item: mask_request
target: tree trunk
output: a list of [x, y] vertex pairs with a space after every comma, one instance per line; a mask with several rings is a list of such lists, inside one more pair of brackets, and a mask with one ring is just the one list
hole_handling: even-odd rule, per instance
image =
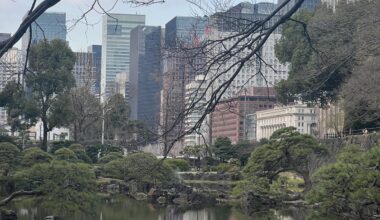
[[39, 193], [40, 192], [32, 191], [26, 191], [20, 190], [22, 191], [17, 191], [11, 194], [11, 195], [4, 199], [0, 201], [0, 207], [3, 206], [4, 206], [14, 199], [15, 198], [20, 196], [31, 195], [38, 195]]
[[43, 124], [43, 139], [41, 147], [43, 151], [44, 150], [46, 153], [47, 151], [47, 143], [48, 129], [47, 122], [46, 120], [42, 120]]
[[312, 188], [312, 184], [309, 174], [310, 173], [305, 172], [301, 173], [301, 174], [304, 180], [305, 187], [304, 192], [307, 192]]

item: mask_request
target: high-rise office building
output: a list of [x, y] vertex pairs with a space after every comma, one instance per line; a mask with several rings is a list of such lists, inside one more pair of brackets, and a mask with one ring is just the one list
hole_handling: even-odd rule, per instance
[[[22, 77], [23, 62], [22, 61], [22, 54], [20, 50], [16, 48], [13, 48], [9, 50], [0, 58], [0, 91], [2, 91], [5, 87], [8, 82], [22, 80], [22, 78], [18, 79], [18, 77]], [[4, 108], [0, 108], [0, 131], [6, 129], [4, 130], [8, 130], [7, 121], [7, 114], [5, 109]]]
[[102, 101], [106, 101], [103, 99], [108, 99], [111, 94], [114, 93], [116, 75], [123, 73], [127, 74], [127, 79], [129, 79], [130, 51], [130, 33], [132, 29], [139, 25], [145, 25], [145, 15], [119, 14], [108, 14], [103, 16], [102, 21], [102, 56], [101, 79], [101, 97]]
[[[275, 54], [274, 47], [281, 37], [281, 33], [278, 30], [270, 35], [259, 51], [257, 51], [258, 56], [252, 56], [240, 70], [239, 74], [236, 76], [228, 88], [223, 94], [222, 99], [228, 99], [238, 96], [245, 88], [252, 87], [273, 87], [278, 81], [288, 78], [288, 65], [280, 63]], [[222, 14], [219, 13], [212, 16], [212, 28], [205, 37], [212, 41], [230, 38], [229, 40], [217, 45], [211, 49], [217, 55], [220, 51], [231, 50], [239, 41], [239, 44], [248, 44], [250, 40], [259, 34], [254, 34], [250, 37], [242, 39], [238, 37], [232, 37], [240, 28], [250, 26], [254, 23], [267, 17], [277, 7], [272, 3], [260, 3], [256, 4], [246, 3], [241, 3]], [[208, 73], [207, 79], [213, 82], [212, 88], [216, 89], [225, 83], [234, 74], [237, 69], [236, 62], [245, 57], [253, 50], [246, 48], [237, 53], [233, 58], [228, 59], [219, 66]], [[265, 24], [270, 28], [280, 16], [276, 16]]]
[[[318, 5], [319, 6], [321, 4], [321, 0], [305, 0], [302, 4], [300, 8], [301, 9], [306, 9], [310, 11], [314, 11]], [[291, 0], [288, 4], [284, 6], [285, 7], [281, 10], [281, 14], [285, 14], [287, 12], [295, 5], [296, 1], [297, 0]], [[278, 0], [278, 5], [282, 5], [285, 0]]]
[[22, 50], [25, 51], [28, 45], [29, 39], [30, 31], [31, 29], [32, 35], [31, 44], [34, 44], [46, 39], [49, 41], [55, 39], [59, 39], [66, 42], [67, 29], [66, 26], [66, 14], [59, 12], [46, 12], [39, 16], [36, 21], [31, 24], [31, 28], [25, 33], [22, 39]]
[[[184, 119], [181, 114], [185, 107], [185, 101], [186, 85], [194, 80], [197, 73], [195, 70], [203, 61], [203, 57], [196, 56], [185, 50], [182, 49], [188, 47], [190, 48], [201, 43], [206, 29], [207, 29], [208, 20], [204, 18], [190, 17], [175, 17], [165, 25], [165, 46], [167, 50], [163, 55], [163, 86], [161, 94], [161, 114], [160, 119], [162, 127], [166, 136], [164, 142], [169, 143], [184, 131]], [[180, 142], [178, 145], [183, 146]]]
[[159, 121], [160, 101], [160, 92], [162, 87], [161, 54], [161, 27], [145, 26], [138, 26], [131, 31], [131, 53], [130, 76], [129, 84], [130, 96], [131, 118], [143, 121], [146, 126], [154, 131], [157, 130]]
[[[190, 111], [185, 117], [185, 130], [187, 131], [193, 129], [201, 118], [204, 113], [207, 102], [206, 96], [204, 95], [206, 91], [207, 85], [204, 80], [205, 80], [205, 76], [203, 75], [196, 76], [194, 81], [186, 85], [185, 100], [185, 104], [187, 108], [194, 104], [194, 106]], [[204, 145], [209, 143], [209, 131], [208, 116], [202, 123], [200, 127], [195, 130], [197, 131], [190, 134], [185, 135], [184, 140], [184, 146]]]
[[[258, 21], [263, 20], [276, 9], [276, 4], [265, 2], [254, 4], [247, 2], [242, 2], [224, 12], [219, 12], [212, 15], [210, 21], [213, 27], [219, 31], [224, 32], [237, 32], [244, 31], [258, 24], [254, 21]], [[280, 15], [274, 15], [269, 21], [265, 23], [265, 27], [267, 28], [273, 25], [279, 19]], [[279, 32], [278, 28], [275, 32]]]
[[76, 85], [76, 87], [81, 88], [85, 87], [86, 88], [87, 88], [90, 93], [95, 95], [95, 69], [93, 64], [92, 55], [91, 53], [87, 52], [75, 52], [76, 60], [75, 64], [72, 71], [75, 79]]
[[101, 58], [102, 46], [100, 45], [90, 45], [87, 50], [91, 55], [92, 65], [94, 75], [95, 83], [94, 88], [94, 92], [95, 96], [100, 97], [100, 91], [101, 73]]
[[205, 29], [208, 24], [208, 19], [200, 17], [190, 17], [176, 16], [165, 25], [165, 43], [167, 47], [171, 48], [181, 46], [188, 44], [192, 44], [196, 43], [201, 40], [204, 34]]

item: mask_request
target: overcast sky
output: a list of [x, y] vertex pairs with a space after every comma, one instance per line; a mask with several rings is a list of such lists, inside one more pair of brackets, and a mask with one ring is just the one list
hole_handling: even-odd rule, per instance
[[[115, 13], [144, 14], [146, 15], [146, 24], [157, 26], [159, 25], [164, 27], [169, 20], [176, 16], [189, 16], [194, 15], [195, 6], [193, 6], [185, 0], [166, 0], [166, 2], [162, 4], [156, 4], [148, 6], [132, 7], [128, 4], [122, 2], [126, 0], [119, 0], [111, 12]], [[93, 25], [78, 24], [68, 32], [67, 39], [71, 47], [75, 51], [85, 51], [88, 45], [95, 44], [101, 44], [101, 15], [95, 11], [93, 11], [87, 15], [87, 21]], [[0, 0], [0, 32], [13, 34], [17, 29], [22, 20], [22, 18], [28, 10], [33, 0]], [[77, 19], [89, 8], [91, 3], [94, 0], [62, 0], [62, 1], [50, 9], [51, 12], [66, 12], [67, 25], [69, 29], [73, 24], [73, 21]], [[113, 6], [110, 4], [116, 0], [100, 0], [100, 2], [104, 8], [109, 9]], [[248, 0], [248, 2], [259, 2], [263, 1], [276, 2], [275, 0]], [[210, 2], [210, 0], [200, 0], [204, 3]], [[244, 0], [236, 0], [232, 3], [242, 2]], [[20, 47], [20, 42], [15, 46]]]

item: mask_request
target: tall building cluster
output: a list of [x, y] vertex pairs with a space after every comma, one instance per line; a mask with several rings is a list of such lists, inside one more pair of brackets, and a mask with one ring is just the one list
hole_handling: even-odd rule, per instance
[[[172, 140], [177, 140], [175, 154], [179, 154], [184, 146], [200, 145], [212, 143], [217, 137], [229, 137], [234, 144], [242, 140], [257, 141], [261, 138], [267, 138], [277, 129], [288, 126], [294, 126], [302, 133], [314, 133], [318, 124], [318, 114], [319, 110], [298, 104], [292, 106], [278, 107], [274, 86], [280, 81], [288, 78], [288, 65], [280, 63], [276, 57], [274, 47], [281, 37], [281, 27], [277, 28], [270, 36], [260, 50], [240, 71], [224, 94], [212, 113], [205, 117], [202, 124], [197, 123], [203, 116], [207, 103], [211, 99], [210, 94], [206, 93], [208, 83], [213, 80], [212, 87], [217, 88], [227, 81], [238, 67], [229, 68], [240, 58], [249, 53], [248, 49], [240, 51], [235, 57], [227, 60], [216, 69], [212, 69], [205, 74], [196, 71], [212, 60], [209, 56], [197, 53], [189, 49], [208, 41], [216, 41], [229, 36], [229, 40], [209, 50], [217, 53], [231, 48], [236, 44], [248, 43], [249, 38], [242, 41], [238, 38], [230, 37], [267, 18], [285, 0], [279, 0], [277, 4], [264, 2], [255, 4], [247, 2], [240, 3], [226, 11], [216, 13], [208, 17], [191, 17], [177, 16], [166, 23], [164, 27], [146, 25], [146, 15], [109, 13], [102, 17], [102, 45], [89, 45], [86, 51], [76, 51], [76, 60], [73, 72], [77, 87], [85, 87], [102, 102], [106, 102], [113, 94], [122, 94], [130, 106], [131, 112], [131, 119], [143, 122], [146, 128], [155, 133], [161, 134], [161, 139], [156, 141], [161, 147], [168, 145]], [[45, 40], [60, 39], [66, 42], [66, 14], [46, 12], [37, 19], [22, 39], [22, 50], [13, 49], [3, 58], [12, 64], [12, 72], [22, 71], [22, 62], [18, 59], [14, 59], [12, 53], [21, 58], [26, 51], [29, 43], [33, 44]], [[8, 74], [6, 65], [0, 64], [0, 90], [13, 77]], [[320, 4], [320, 0], [306, 0], [301, 7], [312, 11]], [[265, 23], [264, 29], [269, 28], [280, 19], [280, 15], [275, 15]], [[6, 117], [4, 111], [0, 111], [0, 125], [6, 124]], [[294, 0], [280, 12], [285, 14], [295, 4]], [[325, 110], [322, 115], [324, 128], [329, 120]], [[178, 140], [178, 136], [196, 126], [195, 132], [188, 132]], [[9, 37], [10, 35], [0, 33], [0, 41]], [[333, 1], [321, 0], [333, 6], [337, 0]], [[183, 115], [186, 110], [188, 114]]]

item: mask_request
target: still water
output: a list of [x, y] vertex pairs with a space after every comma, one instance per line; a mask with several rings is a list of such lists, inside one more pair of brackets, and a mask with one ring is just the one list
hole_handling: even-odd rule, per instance
[[[134, 200], [124, 197], [119, 197], [105, 200], [89, 214], [70, 213], [72, 216], [63, 218], [64, 219], [77, 220], [273, 220], [304, 220], [306, 215], [304, 210], [292, 209], [270, 210], [265, 212], [258, 213], [250, 217], [244, 214], [240, 209], [224, 205], [219, 205], [211, 207], [206, 207], [198, 209], [183, 209], [174, 206], [158, 207], [148, 203]], [[17, 202], [12, 208], [17, 211], [18, 219], [23, 220], [41, 220], [48, 216], [52, 215], [52, 212], [29, 202]]]

